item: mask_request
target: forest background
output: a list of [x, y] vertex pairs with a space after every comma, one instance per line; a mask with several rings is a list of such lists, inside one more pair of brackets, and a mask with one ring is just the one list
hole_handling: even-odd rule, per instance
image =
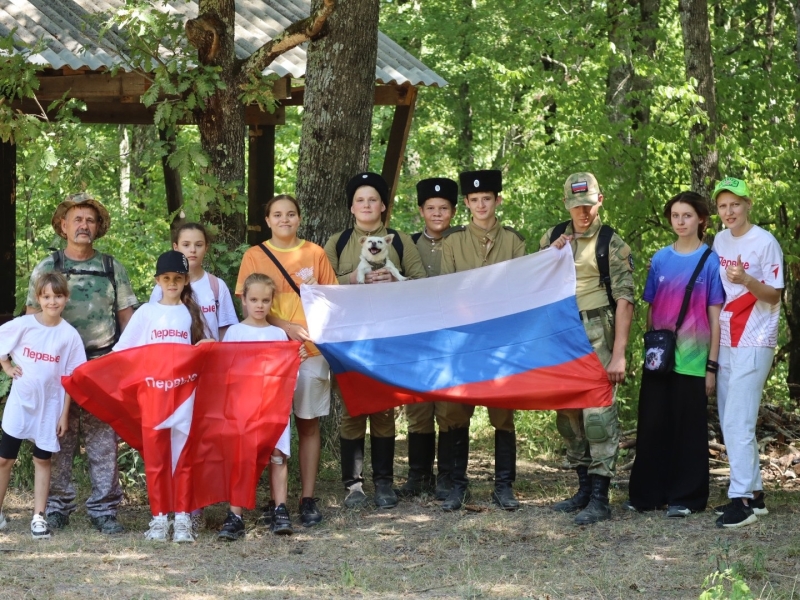
[[[664, 202], [679, 191], [691, 188], [707, 194], [716, 179], [729, 175], [746, 179], [754, 197], [753, 220], [777, 236], [786, 255], [787, 273], [779, 348], [764, 399], [796, 411], [800, 394], [800, 273], [797, 262], [800, 226], [797, 111], [800, 100], [800, 0], [662, 1], [658, 0], [561, 1], [381, 0], [380, 29], [450, 82], [445, 88], [421, 88], [391, 219], [391, 227], [408, 232], [420, 230], [414, 185], [420, 178], [452, 176], [465, 169], [495, 168], [504, 171], [502, 220], [525, 235], [529, 251], [535, 251], [545, 229], [568, 217], [562, 203], [564, 179], [573, 171], [591, 171], [597, 176], [606, 198], [602, 219], [614, 227], [635, 251], [637, 293], [642, 292], [648, 259], [674, 237], [661, 213]], [[170, 214], [166, 208], [162, 159], [167, 148], [154, 126], [82, 125], [70, 117], [41, 125], [18, 148], [17, 221], [17, 308], [21, 310], [31, 269], [59, 242], [49, 224], [54, 207], [67, 194], [84, 188], [106, 204], [112, 215], [112, 230], [96, 247], [116, 256], [126, 265], [140, 301], [150, 295], [154, 258], [168, 247]], [[170, 162], [182, 176], [185, 218], [200, 219], [208, 207], [210, 189], [200, 172], [207, 164], [195, 126], [177, 127], [177, 145]], [[295, 192], [303, 108], [287, 107], [287, 124], [277, 128], [276, 193]], [[629, 349], [629, 377], [619, 396], [623, 418], [629, 426], [636, 416], [644, 306], [639, 303]], [[214, 245], [207, 265], [232, 287], [245, 246], [228, 242]], [[379, 172], [392, 120], [392, 107], [374, 107], [369, 168]], [[530, 439], [556, 441], [552, 420], [545, 414], [521, 414], [519, 428]], [[462, 205], [454, 222], [465, 222], [467, 215]], [[79, 111], [79, 104], [69, 103], [65, 107]]]

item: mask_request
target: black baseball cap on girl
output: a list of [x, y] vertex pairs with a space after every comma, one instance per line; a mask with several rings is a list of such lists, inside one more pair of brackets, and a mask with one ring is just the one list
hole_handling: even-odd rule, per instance
[[188, 274], [189, 270], [189, 264], [185, 255], [179, 251], [171, 250], [160, 255], [157, 261], [155, 277], [157, 277], [162, 274], [169, 273]]

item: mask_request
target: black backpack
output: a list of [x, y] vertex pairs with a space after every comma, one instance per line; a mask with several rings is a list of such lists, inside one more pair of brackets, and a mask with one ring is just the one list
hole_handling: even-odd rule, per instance
[[[609, 262], [609, 249], [610, 241], [615, 231], [612, 227], [604, 224], [600, 228], [596, 245], [596, 258], [600, 275], [601, 283], [605, 286], [610, 306], [616, 311], [616, 302], [613, 297], [611, 285]], [[565, 233], [567, 227], [572, 221], [565, 221], [555, 226], [550, 236], [550, 242], [551, 244], [562, 235]]]
[[[404, 275], [403, 262], [404, 251], [403, 244], [397, 231], [387, 228], [387, 232], [395, 235], [392, 241], [392, 245], [399, 256], [400, 265], [396, 265], [400, 273]], [[354, 231], [353, 227], [343, 231], [338, 240], [335, 247], [337, 260], [340, 258], [341, 254], [348, 242]]]
[[103, 253], [99, 253], [102, 261], [103, 271], [88, 270], [84, 269], [64, 269], [65, 259], [64, 250], [59, 250], [52, 253], [51, 257], [53, 261], [53, 270], [62, 273], [69, 281], [70, 275], [88, 275], [108, 278], [112, 286], [114, 295], [113, 304], [115, 327], [115, 340], [118, 341], [120, 334], [120, 329], [116, 314], [117, 312], [117, 287], [113, 261], [113, 257]]

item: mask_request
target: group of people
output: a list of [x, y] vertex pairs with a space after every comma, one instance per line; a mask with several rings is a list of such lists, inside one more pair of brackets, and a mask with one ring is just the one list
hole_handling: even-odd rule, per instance
[[[14, 383], [4, 411], [0, 444], [0, 508], [22, 440], [34, 442], [35, 485], [32, 536], [41, 540], [67, 525], [76, 505], [71, 471], [79, 434], [83, 432], [92, 490], [86, 506], [90, 521], [101, 533], [114, 534], [125, 530], [115, 517], [122, 496], [117, 469], [117, 437], [111, 427], [70, 401], [59, 381], [83, 362], [126, 348], [153, 343], [201, 343], [207, 341], [299, 341], [301, 362], [292, 410], [298, 435], [301, 487], [299, 515], [302, 526], [313, 527], [324, 519], [314, 496], [320, 456], [319, 418], [330, 413], [330, 368], [311, 341], [300, 297], [299, 284], [356, 285], [362, 236], [388, 236], [390, 259], [406, 280], [452, 274], [524, 256], [525, 239], [498, 219], [497, 208], [503, 201], [500, 171], [461, 172], [458, 183], [450, 178], [424, 179], [415, 186], [424, 229], [412, 236], [386, 228], [382, 216], [388, 205], [389, 188], [382, 176], [369, 172], [355, 175], [345, 188], [355, 226], [332, 236], [322, 248], [297, 236], [302, 211], [291, 195], [276, 195], [264, 208], [270, 239], [249, 249], [243, 256], [234, 293], [241, 301], [243, 321], [238, 323], [232, 296], [224, 282], [202, 268], [210, 240], [202, 224], [185, 223], [174, 232], [173, 249], [158, 257], [151, 301], [138, 308], [126, 270], [115, 258], [96, 251], [92, 245], [109, 230], [110, 218], [105, 206], [85, 193], [71, 196], [58, 206], [51, 223], [67, 245], [38, 264], [31, 275], [26, 315], [0, 327], [0, 363]], [[680, 517], [705, 509], [709, 494], [706, 410], [708, 396], [716, 390], [731, 467], [730, 503], [719, 508], [721, 528], [745, 525], [766, 513], [755, 436], [758, 407], [775, 348], [783, 266], [780, 248], [772, 235], [749, 222], [750, 196], [745, 182], [728, 177], [717, 185], [712, 196], [726, 229], [714, 240], [714, 253], [702, 242], [710, 221], [708, 200], [686, 191], [667, 202], [664, 212], [678, 238], [652, 258], [645, 289], [648, 327], [674, 330], [681, 298], [702, 255], [705, 262], [694, 283], [686, 319], [678, 331], [674, 370], [666, 374], [642, 375], [637, 451], [626, 508], [639, 511], [666, 508], [668, 517]], [[400, 498], [432, 493], [445, 511], [459, 511], [468, 500], [469, 424], [475, 407], [448, 401], [408, 405], [408, 476], [402, 487], [394, 488], [395, 410], [353, 417], [344, 406], [340, 434], [344, 507], [355, 508], [368, 503], [363, 474], [366, 430], [369, 422], [374, 505], [392, 509]], [[575, 173], [565, 181], [563, 202], [571, 218], [546, 231], [538, 248], [570, 246], [575, 260], [577, 306], [587, 335], [615, 390], [627, 373], [626, 352], [634, 308], [633, 259], [629, 246], [598, 215], [605, 199], [592, 173]], [[619, 424], [615, 399], [608, 407], [557, 411], [556, 422], [567, 448], [567, 460], [579, 479], [577, 493], [551, 507], [585, 525], [610, 518], [609, 485], [615, 471], [619, 441]], [[495, 435], [495, 474], [492, 501], [504, 511], [520, 508], [513, 490], [517, 459], [514, 411], [488, 408]], [[275, 534], [293, 533], [288, 503], [289, 423], [270, 458], [270, 502], [263, 517]], [[203, 511], [152, 516], [146, 539], [193, 542], [202, 523]], [[231, 506], [218, 537], [235, 541], [245, 534], [242, 507]], [[366, 273], [365, 285], [397, 281], [386, 267]], [[450, 227], [461, 201], [470, 213], [468, 225]], [[8, 523], [0, 511], [0, 531]]]

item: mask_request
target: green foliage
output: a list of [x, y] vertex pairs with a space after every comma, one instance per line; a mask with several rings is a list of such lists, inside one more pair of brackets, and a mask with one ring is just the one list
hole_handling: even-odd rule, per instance
[[704, 591], [699, 595], [699, 600], [751, 600], [755, 598], [747, 584], [740, 575], [736, 574], [730, 569], [726, 569], [723, 573], [716, 572], [708, 576], [704, 581], [703, 585]]

